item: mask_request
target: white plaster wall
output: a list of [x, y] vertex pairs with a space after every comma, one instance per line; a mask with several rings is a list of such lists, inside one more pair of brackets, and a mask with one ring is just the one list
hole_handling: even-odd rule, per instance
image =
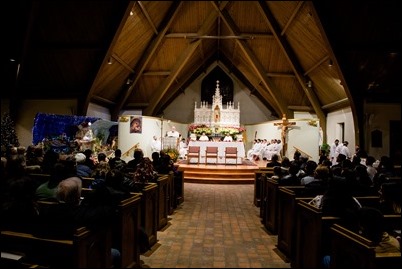
[[[401, 108], [400, 104], [365, 104], [366, 119], [366, 127], [364, 131], [365, 133], [366, 144], [368, 148], [366, 149], [368, 153], [378, 159], [382, 156], [390, 156], [390, 120], [401, 120]], [[375, 130], [380, 130], [382, 133], [382, 148], [374, 147], [376, 148], [371, 147], [371, 137], [370, 133]]]
[[350, 107], [343, 109], [334, 112], [328, 113], [327, 118], [327, 142], [330, 146], [337, 138], [342, 142], [342, 137], [340, 137], [339, 127], [339, 123], [344, 123], [344, 136], [343, 140], [349, 142], [348, 147], [352, 156], [355, 152], [355, 144], [356, 146], [354, 124], [352, 112]]
[[[170, 130], [174, 126], [179, 133], [184, 134], [184, 137], [187, 137], [187, 124], [183, 124], [165, 119], [161, 120], [161, 118], [142, 116], [142, 134], [136, 133], [130, 133], [130, 116], [140, 116], [142, 115], [125, 115], [119, 117], [118, 128], [118, 146], [122, 151], [122, 159], [128, 161], [133, 159], [133, 154], [132, 148], [138, 143], [139, 148], [143, 150], [145, 157], [151, 158], [151, 143], [155, 134], [158, 137], [160, 137], [162, 132], [165, 137], [166, 132]], [[126, 152], [130, 152], [128, 156], [126, 156]]]

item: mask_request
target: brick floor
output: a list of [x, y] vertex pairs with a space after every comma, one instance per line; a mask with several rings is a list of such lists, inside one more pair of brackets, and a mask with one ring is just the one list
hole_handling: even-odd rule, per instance
[[282, 259], [276, 248], [277, 236], [271, 235], [267, 232], [261, 222], [259, 215], [259, 208], [255, 207], [253, 203], [254, 186], [250, 184], [244, 185], [232, 185], [185, 183], [184, 188], [184, 201], [169, 218], [169, 223], [164, 229], [158, 232], [158, 241], [151, 250], [141, 255], [142, 267], [149, 268], [290, 268], [290, 264]]

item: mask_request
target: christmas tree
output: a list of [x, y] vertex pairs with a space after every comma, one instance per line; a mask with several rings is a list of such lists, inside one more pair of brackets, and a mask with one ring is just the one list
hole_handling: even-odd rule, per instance
[[2, 148], [7, 146], [12, 145], [17, 147], [20, 146], [15, 130], [15, 126], [13, 121], [9, 114], [10, 113], [5, 113], [1, 121], [1, 144]]

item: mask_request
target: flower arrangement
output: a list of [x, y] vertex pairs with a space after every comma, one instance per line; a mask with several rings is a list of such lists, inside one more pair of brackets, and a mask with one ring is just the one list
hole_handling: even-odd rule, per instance
[[204, 133], [209, 136], [213, 133], [218, 134], [224, 136], [228, 134], [232, 136], [234, 136], [240, 134], [246, 130], [244, 127], [219, 127], [214, 133], [213, 129], [204, 124], [198, 124], [200, 125], [195, 124], [191, 124], [188, 129], [190, 133], [194, 133], [198, 136], [199, 136], [203, 133]]
[[191, 124], [188, 129], [191, 133], [195, 133], [198, 137], [199, 136], [203, 133], [205, 133], [207, 135], [211, 135], [212, 133], [212, 129], [206, 125], [204, 124], [196, 125], [198, 124]]
[[173, 162], [176, 162], [179, 156], [179, 151], [175, 148], [169, 148], [162, 150], [167, 154], [168, 154]]
[[226, 135], [228, 134], [232, 136], [239, 134], [240, 134], [245, 131], [245, 128], [243, 127], [221, 127], [223, 128], [218, 128], [217, 133], [224, 135]]

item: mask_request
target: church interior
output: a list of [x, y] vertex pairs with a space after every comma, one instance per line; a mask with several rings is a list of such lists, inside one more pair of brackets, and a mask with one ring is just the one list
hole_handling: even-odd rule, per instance
[[[401, 163], [400, 63], [401, 28], [399, 7], [395, 1], [103, 1], [92, 2], [16, 0], [5, 3], [4, 44], [2, 61], [3, 89], [1, 93], [2, 138], [1, 267], [14, 268], [269, 268], [401, 268], [400, 242], [401, 218], [400, 193]], [[361, 227], [378, 222], [375, 238]]]

